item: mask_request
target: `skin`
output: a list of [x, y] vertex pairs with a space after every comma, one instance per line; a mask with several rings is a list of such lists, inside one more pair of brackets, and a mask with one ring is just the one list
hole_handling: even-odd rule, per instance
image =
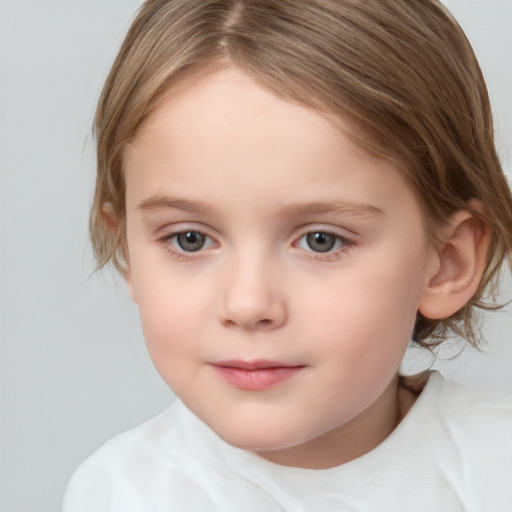
[[[230, 67], [196, 79], [167, 96], [125, 150], [128, 281], [131, 295], [139, 307], [144, 334], [152, 360], [165, 381], [187, 406], [224, 440], [280, 464], [308, 468], [329, 468], [359, 457], [382, 442], [413, 403], [415, 397], [398, 386], [397, 372], [411, 335], [417, 313], [441, 264], [438, 252], [429, 250], [420, 207], [412, 191], [393, 165], [366, 152], [344, 135], [325, 115], [275, 96], [236, 68]], [[290, 379], [264, 390], [241, 390], [225, 381], [212, 363], [232, 359], [248, 361], [271, 360], [301, 367]], [[336, 235], [334, 248], [322, 253], [308, 245], [307, 233], [325, 232]], [[204, 232], [206, 244], [196, 252], [181, 249], [177, 233]]]

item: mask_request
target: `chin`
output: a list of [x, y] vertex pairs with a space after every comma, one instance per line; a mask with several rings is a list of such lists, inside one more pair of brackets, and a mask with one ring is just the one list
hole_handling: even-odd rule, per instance
[[237, 448], [249, 451], [259, 452], [268, 451], [275, 451], [299, 445], [307, 441], [307, 440], [293, 429], [273, 424], [264, 424], [260, 425], [253, 423], [249, 425], [232, 424], [232, 428], [221, 428], [217, 429], [212, 427], [216, 434], [227, 443]]

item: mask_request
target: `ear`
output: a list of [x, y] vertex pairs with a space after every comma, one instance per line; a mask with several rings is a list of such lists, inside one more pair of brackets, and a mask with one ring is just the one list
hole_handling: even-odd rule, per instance
[[[437, 249], [437, 262], [427, 285], [420, 299], [418, 310], [424, 317], [431, 319], [447, 318], [465, 306], [477, 291], [485, 268], [487, 251], [490, 239], [488, 227], [468, 211], [461, 210], [453, 214], [447, 227], [441, 230], [441, 247]], [[475, 200], [471, 205], [477, 211], [483, 210]]]
[[117, 214], [111, 202], [105, 202], [102, 204], [101, 211], [102, 217], [110, 232], [114, 235], [117, 231], [119, 223]]
[[[102, 216], [107, 227], [111, 232], [113, 237], [118, 237], [119, 225], [119, 218], [111, 202], [104, 202], [101, 209]], [[127, 248], [125, 245], [123, 247], [119, 247], [118, 250], [120, 254], [118, 260], [122, 266], [122, 275], [127, 282], [130, 298], [135, 302], [135, 295], [133, 287], [133, 282], [130, 269]]]

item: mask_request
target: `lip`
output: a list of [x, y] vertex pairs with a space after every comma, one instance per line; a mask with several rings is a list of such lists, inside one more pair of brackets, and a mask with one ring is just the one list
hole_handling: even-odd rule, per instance
[[299, 365], [291, 365], [286, 363], [264, 360], [252, 361], [231, 360], [212, 363], [212, 365], [221, 377], [229, 384], [237, 389], [257, 391], [272, 388], [290, 379], [306, 367]]

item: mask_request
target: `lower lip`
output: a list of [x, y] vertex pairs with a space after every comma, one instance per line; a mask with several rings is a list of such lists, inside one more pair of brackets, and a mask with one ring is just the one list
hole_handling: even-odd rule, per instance
[[277, 367], [249, 370], [233, 367], [213, 365], [222, 378], [231, 385], [239, 389], [257, 391], [272, 388], [290, 379], [300, 372], [304, 367], [300, 366], [294, 367]]

